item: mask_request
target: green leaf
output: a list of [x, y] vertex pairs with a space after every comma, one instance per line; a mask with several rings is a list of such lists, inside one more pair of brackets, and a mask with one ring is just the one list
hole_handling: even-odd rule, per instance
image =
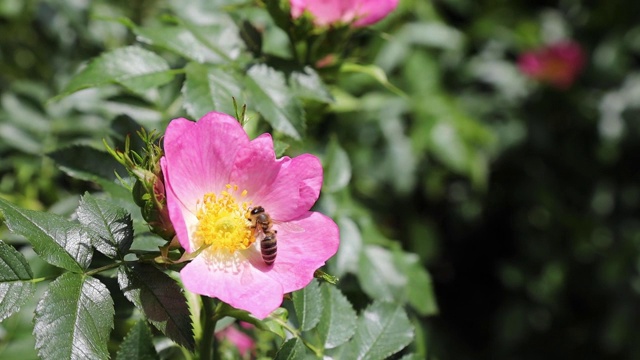
[[408, 281], [406, 275], [401, 272], [395, 265], [393, 255], [390, 251], [378, 246], [366, 245], [360, 258], [358, 269], [358, 278], [363, 289], [366, 294], [375, 299], [389, 301], [405, 300], [405, 290]]
[[323, 190], [330, 192], [335, 192], [344, 188], [348, 185], [351, 178], [352, 172], [350, 161], [346, 152], [340, 145], [334, 136], [330, 141], [327, 149], [327, 153], [324, 159], [325, 170]]
[[404, 274], [406, 274], [408, 282], [405, 288], [406, 297], [408, 301], [416, 311], [422, 315], [433, 315], [438, 313], [438, 308], [431, 278], [429, 274], [421, 264], [419, 258], [416, 254], [406, 253], [399, 251], [393, 254], [395, 266]]
[[341, 345], [348, 341], [353, 335], [356, 329], [356, 313], [347, 299], [335, 286], [327, 284], [322, 284], [321, 287], [323, 307], [321, 320], [317, 327], [319, 337], [325, 349], [330, 349]]
[[133, 24], [132, 28], [139, 41], [145, 43], [163, 48], [191, 60], [201, 63], [213, 62], [216, 63], [222, 61], [224, 58], [197, 39], [192, 32], [181, 26], [168, 26], [164, 25], [158, 26], [138, 27]]
[[21, 152], [33, 155], [41, 155], [43, 144], [41, 140], [36, 137], [19, 126], [3, 121], [0, 125], [0, 140], [2, 140], [3, 146], [10, 146]]
[[413, 327], [409, 321], [401, 305], [393, 303], [378, 302], [374, 302], [362, 313], [358, 319], [358, 323], [357, 330], [352, 340], [347, 344], [343, 354], [346, 354], [345, 359], [381, 360], [385, 359], [401, 350], [413, 340], [414, 336]]
[[458, 131], [453, 124], [445, 121], [438, 121], [431, 130], [429, 139], [430, 149], [433, 153], [435, 157], [452, 169], [460, 173], [467, 173], [467, 167], [469, 155], [468, 149]]
[[289, 314], [285, 308], [277, 308], [266, 318], [259, 322], [260, 324], [258, 328], [269, 331], [279, 336], [283, 339], [286, 339], [286, 332], [284, 327], [287, 323]]
[[370, 76], [382, 85], [386, 87], [390, 91], [400, 96], [407, 96], [404, 92], [389, 82], [387, 77], [383, 69], [376, 65], [371, 64], [369, 65], [363, 65], [352, 63], [344, 63], [340, 69], [341, 72], [350, 73], [348, 72], [356, 73], [365, 74]]
[[185, 67], [186, 79], [181, 90], [184, 96], [184, 108], [191, 117], [198, 119], [210, 111], [218, 111], [233, 115], [234, 109], [232, 98], [234, 98], [240, 103], [244, 102], [239, 80], [237, 75], [229, 71], [225, 71], [217, 67], [203, 65], [191, 62]]
[[155, 327], [177, 343], [193, 351], [195, 342], [190, 317], [189, 309], [184, 295], [177, 283], [170, 277], [163, 272], [151, 265], [134, 263], [119, 267], [118, 274], [118, 283], [125, 296], [140, 310]]
[[128, 174], [126, 169], [113, 158], [110, 154], [105, 151], [98, 150], [92, 147], [84, 145], [73, 145], [68, 147], [57, 150], [47, 154], [50, 157], [58, 164], [59, 168], [70, 176], [82, 180], [95, 182], [99, 184], [106, 190], [111, 193], [116, 193], [125, 189], [116, 183], [117, 179], [115, 173], [122, 175]]
[[247, 20], [243, 20], [240, 27], [240, 35], [244, 42], [247, 48], [252, 54], [256, 58], [262, 57], [263, 35], [263, 31], [259, 30], [254, 24]]
[[286, 151], [290, 146], [288, 143], [275, 139], [274, 140], [274, 151], [277, 159], [283, 156]]
[[313, 100], [324, 103], [332, 103], [334, 100], [326, 86], [316, 71], [309, 66], [303, 68], [298, 70], [294, 70], [289, 76], [289, 83], [291, 84], [291, 88], [298, 97], [305, 99]]
[[130, 46], [116, 49], [110, 52], [103, 53], [100, 57], [96, 58], [76, 75], [72, 79], [56, 98], [60, 98], [83, 89], [111, 84], [119, 84], [138, 94], [143, 94], [148, 90], [170, 82], [174, 76], [167, 62], [161, 57], [154, 53], [137, 46]]
[[138, 321], [130, 330], [120, 346], [120, 348], [117, 354], [117, 359], [126, 359], [149, 360], [158, 359], [159, 357], [154, 347], [150, 330], [144, 321]]
[[319, 321], [323, 307], [320, 289], [318, 282], [315, 279], [304, 288], [293, 293], [293, 301], [295, 312], [299, 322], [300, 329], [303, 331], [307, 331], [315, 327]]
[[224, 11], [217, 11], [207, 16], [207, 25], [196, 24], [194, 21], [183, 21], [179, 20], [181, 25], [188, 29], [194, 35], [196, 39], [214, 52], [218, 56], [219, 60], [211, 59], [210, 62], [221, 63], [223, 62], [228, 63], [238, 58], [246, 47], [240, 35], [240, 30], [232, 18]]
[[34, 292], [35, 288], [34, 283], [30, 281], [33, 277], [32, 270], [23, 255], [12, 246], [7, 244], [0, 240], [0, 322], [17, 311], [30, 299]]
[[9, 230], [26, 238], [32, 245], [35, 251], [42, 259], [51, 264], [75, 272], [81, 272], [88, 267], [91, 261], [93, 250], [88, 236], [81, 225], [71, 222], [56, 214], [22, 209], [0, 198], [0, 210], [4, 214], [5, 222]]
[[59, 149], [47, 154], [50, 157], [59, 165], [61, 169], [71, 176], [82, 180], [93, 181], [98, 177], [112, 181], [117, 179], [115, 171], [121, 174], [126, 174], [126, 169], [113, 158], [108, 152], [84, 145], [73, 145], [71, 146]]
[[251, 66], [247, 73], [245, 80], [245, 86], [252, 106], [256, 108], [273, 128], [295, 139], [301, 139], [305, 129], [305, 121], [303, 109], [299, 101], [290, 88], [286, 85], [285, 74], [263, 64]]
[[309, 358], [307, 349], [303, 343], [299, 338], [292, 338], [283, 343], [283, 344], [276, 354], [274, 360], [301, 360]]
[[50, 284], [48, 289], [36, 307], [34, 319], [35, 326], [33, 331], [39, 356], [44, 359], [109, 359], [107, 344], [110, 332], [113, 327], [114, 308], [112, 299], [106, 286], [96, 279], [81, 274], [65, 273]]
[[93, 197], [89, 193], [85, 193], [81, 200], [78, 208], [76, 212], [79, 221], [85, 226], [91, 237], [93, 246], [99, 251], [105, 255], [112, 258], [122, 258], [130, 248], [133, 240], [133, 226], [131, 215], [123, 208], [109, 201]]
[[331, 270], [338, 277], [343, 276], [345, 273], [350, 272], [357, 275], [358, 263], [362, 250], [362, 238], [360, 230], [355, 222], [350, 218], [345, 216], [341, 216], [336, 220], [340, 231], [340, 243], [338, 251], [333, 259], [330, 260]]
[[292, 18], [290, 15], [290, 6], [287, 1], [265, 1], [266, 8], [274, 22], [277, 26], [286, 31], [290, 31], [290, 27], [292, 26]]

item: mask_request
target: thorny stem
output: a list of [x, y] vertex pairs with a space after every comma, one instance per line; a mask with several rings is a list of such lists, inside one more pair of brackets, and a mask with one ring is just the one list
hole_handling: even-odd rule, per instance
[[219, 303], [214, 310], [213, 306], [215, 301], [211, 298], [206, 296], [201, 296], [202, 302], [203, 319], [202, 320], [204, 324], [203, 326], [202, 335], [200, 343], [200, 358], [203, 360], [212, 360], [217, 352], [215, 348], [216, 344], [214, 334], [216, 324], [220, 317], [218, 314], [221, 307], [222, 302]]
[[123, 263], [119, 262], [114, 262], [116, 263], [112, 263], [89, 271], [85, 273], [85, 275], [90, 276], [110, 269], [115, 268], [121, 265]]
[[289, 33], [287, 33], [290, 47], [291, 47], [292, 54], [296, 63], [299, 64], [300, 64], [300, 58], [297, 49], [296, 42], [293, 36], [293, 34]]

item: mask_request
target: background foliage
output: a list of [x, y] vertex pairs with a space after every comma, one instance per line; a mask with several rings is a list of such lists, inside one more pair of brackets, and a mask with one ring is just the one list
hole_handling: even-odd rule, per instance
[[[391, 326], [414, 329], [414, 342], [396, 357], [475, 358], [638, 358], [636, 317], [640, 292], [638, 139], [640, 28], [636, 21], [640, 6], [632, 1], [587, 2], [578, 0], [535, 2], [444, 0], [435, 1], [407, 0], [384, 22], [358, 33], [341, 54], [349, 61], [338, 73], [329, 68], [317, 75], [299, 69], [285, 76], [276, 60], [289, 57], [287, 40], [263, 9], [242, 6], [245, 1], [123, 1], [3, 0], [0, 7], [0, 196], [23, 208], [48, 211], [66, 217], [73, 215], [84, 191], [118, 193], [111, 169], [80, 168], [79, 164], [99, 162], [104, 154], [83, 152], [84, 161], [59, 150], [72, 144], [103, 150], [102, 139], [107, 137], [117, 144], [131, 128], [131, 119], [150, 129], [163, 130], [170, 119], [183, 115], [195, 119], [211, 108], [232, 113], [231, 94], [248, 105], [251, 135], [273, 130], [282, 152], [310, 152], [323, 156], [325, 183], [319, 208], [336, 220], [341, 230], [342, 248], [327, 270], [341, 278], [340, 292], [315, 284], [292, 297], [298, 324], [337, 356], [351, 356], [358, 346], [340, 344], [340, 334], [365, 342], [366, 314], [403, 312]], [[63, 285], [103, 303], [92, 287], [118, 288], [114, 277], [92, 278], [66, 272], [47, 288], [33, 285], [27, 279], [56, 275], [60, 270], [40, 260], [19, 236], [4, 231], [0, 251], [16, 271], [11, 278], [24, 296], [36, 292], [30, 301], [0, 326], [0, 358], [34, 357], [33, 312], [38, 327], [44, 320], [36, 307], [37, 299], [58, 296]], [[588, 55], [588, 65], [572, 88], [560, 91], [528, 80], [514, 66], [519, 53], [566, 37], [580, 42]], [[96, 349], [98, 353], [135, 351], [136, 339], [150, 338], [149, 329], [131, 319], [131, 307], [116, 307], [116, 321], [108, 349]], [[141, 60], [152, 72], [142, 80], [127, 73], [104, 73], [99, 64], [130, 57]], [[353, 314], [342, 329], [328, 329], [317, 317], [327, 318], [351, 301]], [[105, 260], [99, 258], [70, 258], [57, 265], [68, 270]], [[298, 305], [309, 299], [323, 299], [322, 314], [301, 312]], [[138, 210], [123, 200], [118, 204], [132, 213], [136, 234], [145, 234]], [[292, 339], [282, 348], [292, 354], [303, 345]], [[120, 305], [136, 294], [127, 293], [112, 300]], [[283, 101], [273, 93], [296, 92]], [[180, 356], [167, 347], [163, 357]], [[223, 4], [231, 17], [216, 11]], [[105, 331], [100, 320], [95, 331]], [[16, 247], [29, 266], [12, 249]]]

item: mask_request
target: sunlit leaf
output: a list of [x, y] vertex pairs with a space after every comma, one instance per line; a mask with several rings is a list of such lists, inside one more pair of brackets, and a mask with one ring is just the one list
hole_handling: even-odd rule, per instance
[[461, 173], [467, 173], [468, 154], [468, 150], [463, 141], [457, 129], [450, 123], [443, 121], [439, 121], [431, 130], [430, 139], [430, 148], [434, 155], [441, 161], [454, 170]]
[[137, 46], [118, 48], [112, 51], [104, 53], [99, 57], [90, 62], [87, 66], [74, 76], [57, 97], [63, 97], [83, 89], [111, 84], [119, 84], [139, 94], [143, 94], [150, 89], [167, 83], [173, 79], [173, 74], [166, 60], [154, 53]]
[[364, 248], [359, 262], [358, 271], [358, 278], [365, 293], [375, 299], [389, 301], [405, 299], [404, 291], [408, 281], [406, 276], [395, 266], [392, 253], [390, 251], [378, 246], [369, 245]]
[[180, 21], [180, 24], [188, 29], [195, 37], [198, 41], [211, 50], [221, 59], [217, 60], [212, 59], [211, 62], [221, 63], [223, 62], [228, 63], [238, 58], [246, 46], [240, 35], [240, 30], [229, 14], [223, 11], [217, 11], [212, 14], [207, 16], [207, 24], [197, 24], [193, 21]]
[[361, 254], [362, 244], [362, 238], [360, 230], [355, 222], [350, 217], [342, 216], [336, 219], [340, 232], [340, 243], [338, 251], [334, 257], [330, 261], [330, 269], [338, 278], [348, 272], [355, 274], [357, 273], [358, 263]]
[[168, 337], [184, 347], [192, 350], [195, 344], [189, 309], [184, 295], [175, 280], [151, 265], [135, 263], [120, 267], [118, 271], [118, 282], [126, 297], [147, 317], [148, 321], [161, 331]]
[[287, 323], [289, 315], [287, 310], [281, 307], [275, 310], [266, 318], [260, 322], [259, 328], [269, 331], [279, 336], [283, 339], [286, 339], [286, 332], [283, 326]]
[[302, 341], [298, 338], [292, 338], [284, 342], [276, 354], [274, 360], [302, 360], [307, 359], [309, 355], [307, 350], [305, 346]]
[[343, 353], [343, 358], [348, 359], [379, 360], [385, 359], [401, 350], [413, 340], [414, 335], [413, 328], [407, 317], [401, 305], [396, 303], [375, 302], [364, 310], [358, 319], [358, 324], [356, 332], [351, 341], [346, 345]]
[[319, 321], [323, 307], [323, 301], [322, 303], [320, 288], [317, 281], [315, 279], [304, 288], [293, 293], [293, 303], [301, 331], [306, 331], [311, 329], [316, 326]]
[[92, 243], [97, 250], [112, 258], [118, 257], [122, 258], [129, 248], [133, 240], [133, 226], [131, 216], [126, 210], [109, 201], [93, 197], [89, 193], [85, 193], [80, 202], [77, 212], [78, 219], [82, 224], [86, 226], [87, 230], [92, 237]]
[[364, 65], [353, 63], [348, 62], [344, 63], [340, 69], [341, 72], [350, 73], [359, 73], [368, 75], [384, 86], [389, 90], [396, 94], [401, 96], [405, 96], [404, 92], [398, 88], [394, 85], [390, 83], [385, 73], [381, 68], [376, 65], [371, 64], [369, 65]]
[[313, 68], [307, 66], [301, 69], [292, 71], [289, 76], [289, 80], [292, 90], [296, 93], [298, 97], [305, 99], [309, 99], [325, 103], [333, 102], [333, 99], [328, 89], [318, 74]]
[[234, 98], [241, 104], [244, 102], [239, 79], [233, 73], [214, 66], [208, 66], [195, 63], [190, 63], [185, 67], [186, 79], [182, 88], [182, 92], [184, 96], [184, 107], [188, 114], [194, 119], [198, 119], [210, 111], [217, 111], [231, 114], [235, 113], [232, 98]]
[[274, 151], [277, 158], [282, 157], [286, 151], [290, 146], [288, 143], [275, 139], [274, 140]]
[[384, 160], [384, 165], [388, 180], [394, 187], [398, 193], [408, 193], [415, 187], [417, 167], [418, 162], [412, 146], [411, 140], [405, 133], [405, 127], [402, 118], [404, 111], [404, 101], [397, 101], [397, 97], [395, 101], [391, 100], [384, 101], [386, 108], [380, 112], [379, 122], [380, 127], [388, 145]]
[[252, 66], [247, 72], [247, 76], [245, 79], [245, 85], [248, 95], [248, 99], [255, 108], [274, 129], [287, 135], [295, 139], [301, 139], [305, 129], [305, 118], [303, 109], [299, 101], [291, 89], [286, 85], [285, 74], [263, 64]]
[[149, 360], [157, 359], [159, 358], [152, 341], [152, 336], [148, 327], [144, 321], [138, 321], [130, 330], [124, 339], [117, 354], [117, 359], [126, 359]]
[[327, 284], [322, 284], [321, 287], [323, 307], [321, 319], [317, 327], [317, 331], [324, 348], [329, 349], [342, 345], [352, 337], [356, 329], [356, 313], [347, 299], [335, 286]]
[[89, 237], [81, 225], [67, 220], [60, 216], [55, 214], [24, 209], [18, 207], [0, 198], [0, 210], [4, 215], [4, 220], [8, 228], [13, 232], [26, 238], [32, 245], [34, 249], [42, 259], [51, 264], [75, 272], [81, 272], [88, 267], [91, 261], [93, 251]]
[[35, 286], [30, 280], [34, 277], [32, 271], [23, 255], [12, 246], [0, 241], [0, 321], [1, 321], [16, 312], [30, 299], [34, 292]]
[[323, 191], [334, 192], [339, 191], [348, 185], [352, 174], [351, 164], [348, 156], [345, 150], [341, 147], [336, 138], [332, 138], [328, 146], [326, 155], [323, 161], [325, 167]]
[[0, 122], [0, 138], [3, 143], [25, 153], [36, 155], [42, 153], [42, 142], [37, 138], [17, 125], [4, 122]]
[[48, 290], [38, 304], [34, 316], [34, 333], [39, 356], [44, 359], [109, 359], [107, 344], [113, 324], [114, 311], [113, 302], [106, 286], [96, 279], [81, 274], [65, 273], [50, 284]]
[[169, 26], [165, 25], [159, 25], [143, 27], [134, 26], [132, 28], [139, 41], [145, 43], [163, 48], [189, 59], [199, 63], [212, 62], [218, 62], [222, 60], [221, 56], [199, 41], [190, 31], [183, 27], [174, 25]]

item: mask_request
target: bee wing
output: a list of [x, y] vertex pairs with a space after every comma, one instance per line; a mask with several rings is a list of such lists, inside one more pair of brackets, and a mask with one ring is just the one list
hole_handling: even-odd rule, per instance
[[279, 228], [292, 233], [301, 233], [305, 231], [305, 229], [295, 224], [288, 222], [279, 222], [274, 220], [274, 224], [276, 224]]
[[264, 233], [260, 228], [256, 228], [253, 230], [253, 234], [255, 238], [258, 243], [262, 241], [266, 235]]

